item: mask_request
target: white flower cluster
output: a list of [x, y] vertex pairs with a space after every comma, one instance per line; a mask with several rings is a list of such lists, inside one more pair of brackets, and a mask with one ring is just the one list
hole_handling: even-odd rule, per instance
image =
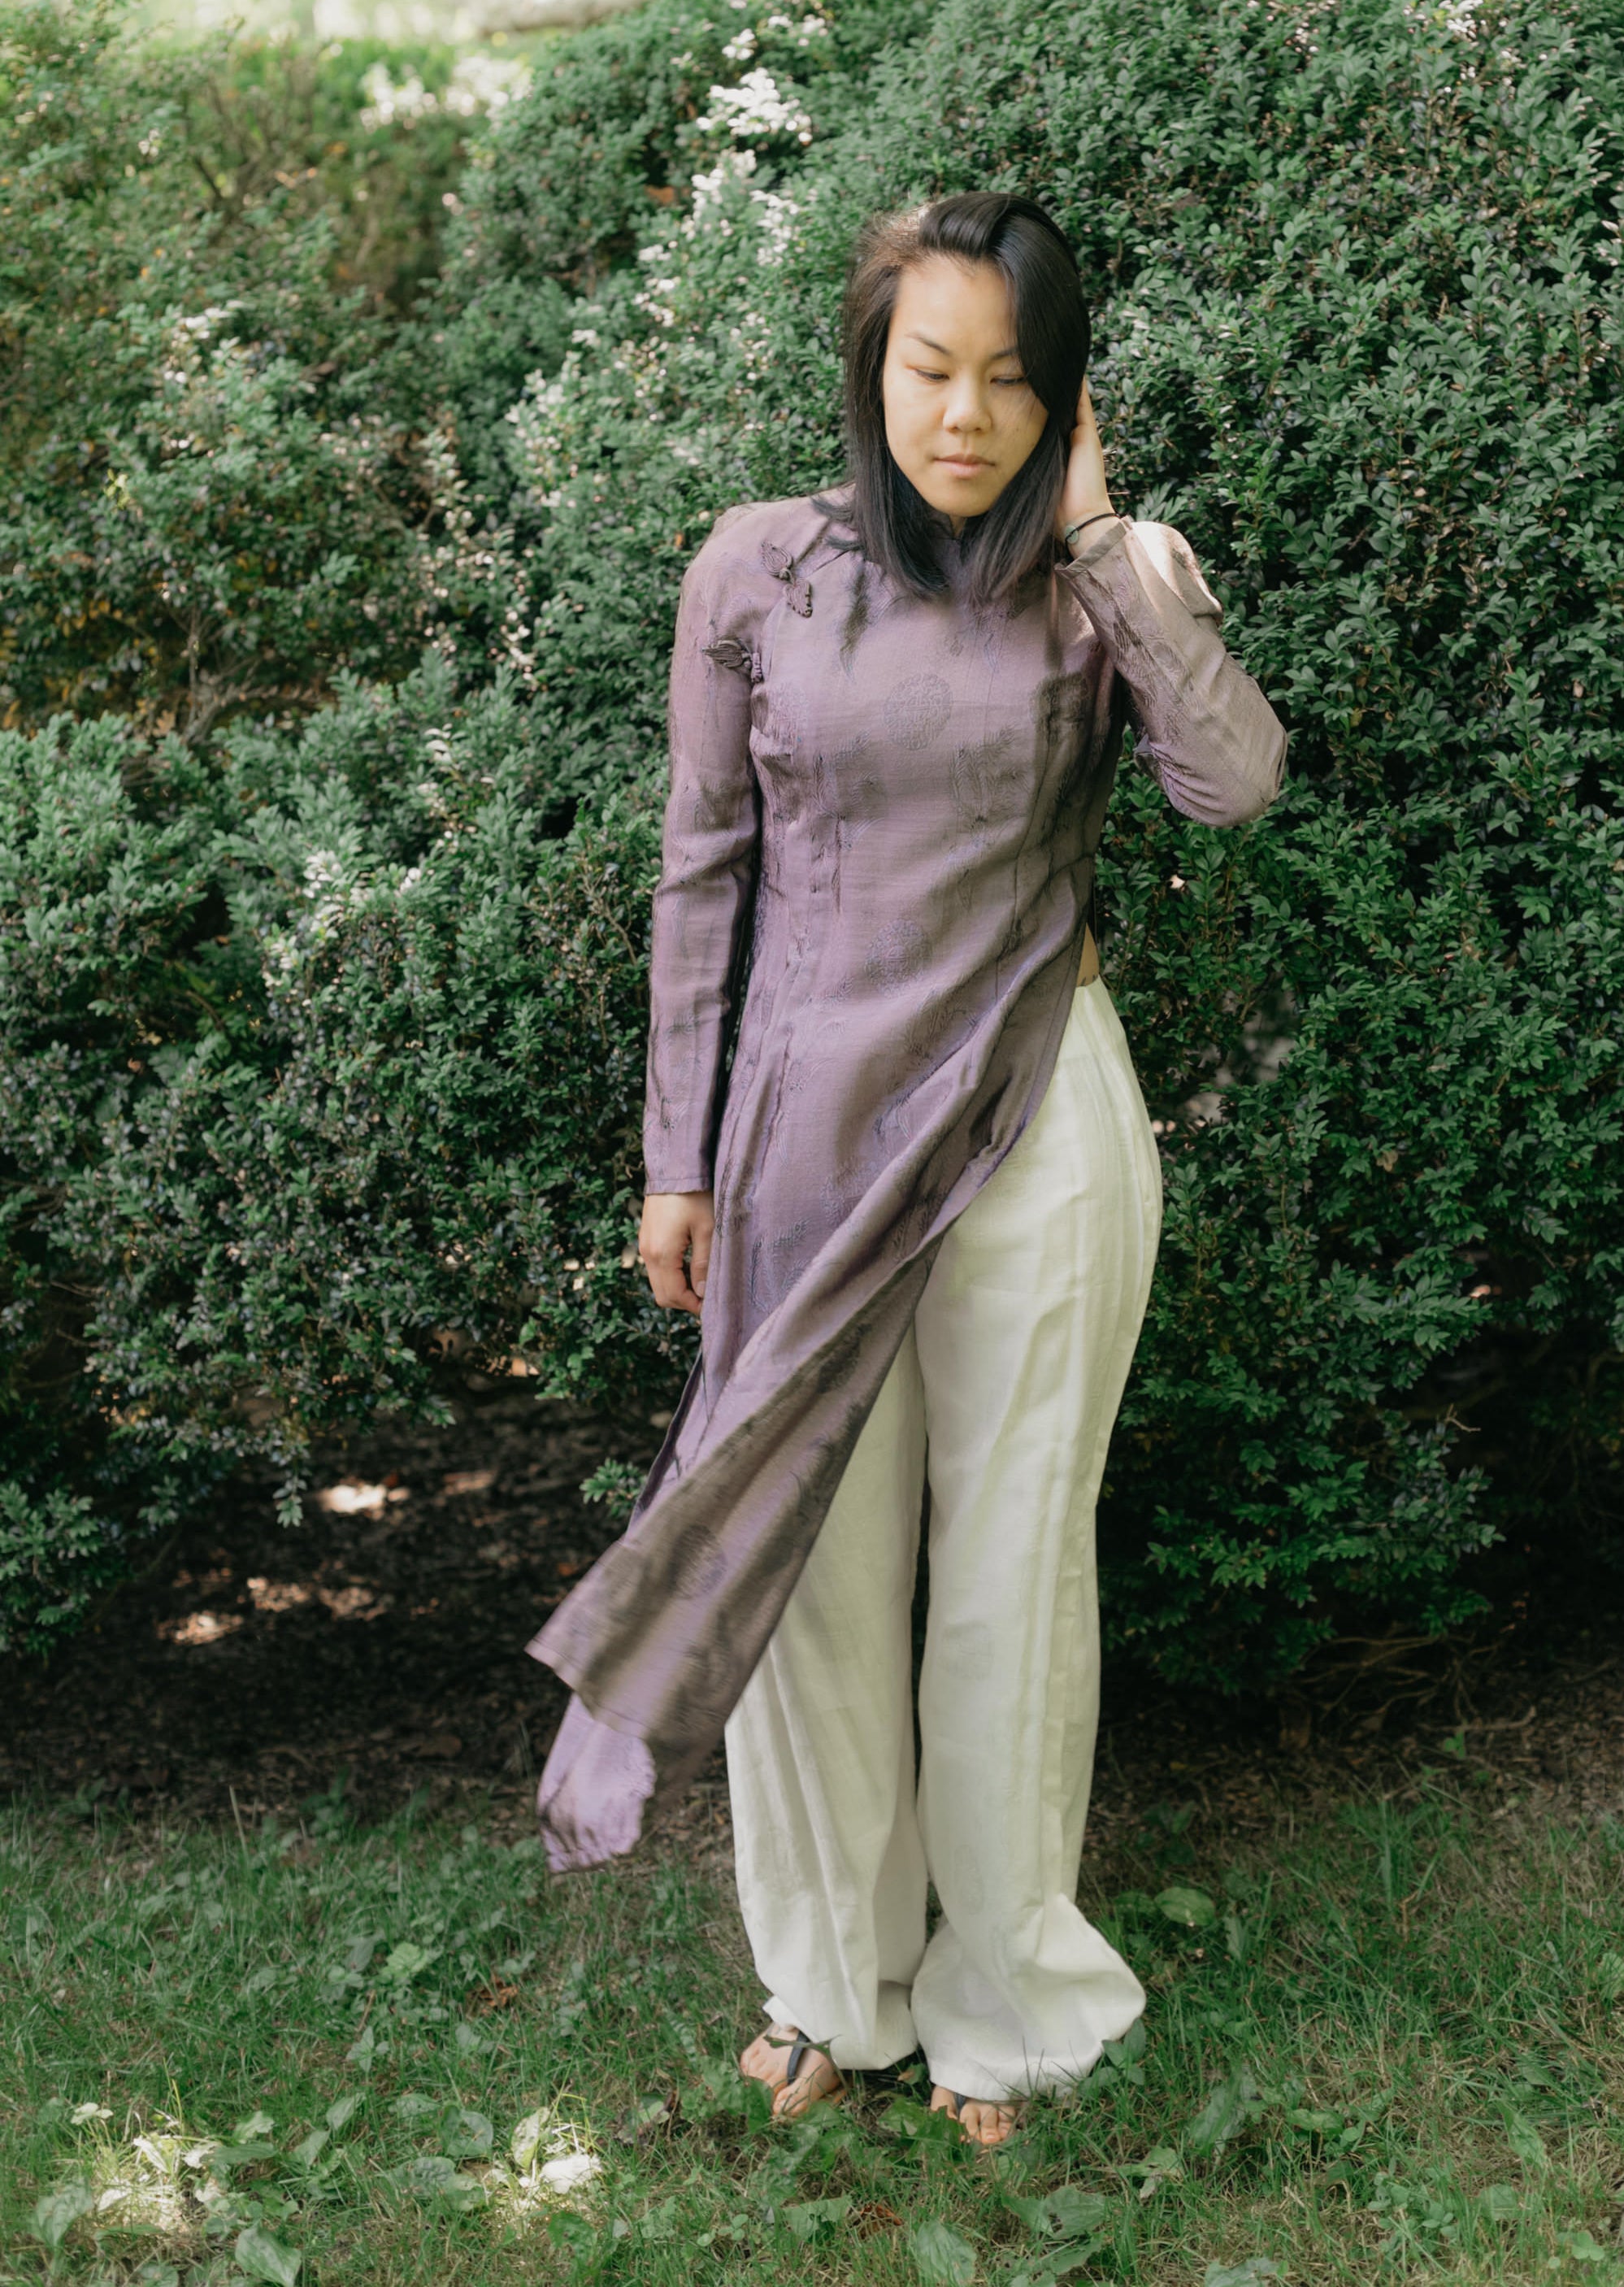
[[[703, 226], [708, 208], [722, 209], [729, 188], [740, 184], [756, 170], [757, 160], [754, 150], [723, 151], [713, 170], [696, 172], [690, 178], [693, 197], [690, 210], [679, 227], [682, 236], [692, 238]], [[721, 226], [725, 235], [730, 227], [724, 221]]]
[[752, 191], [750, 196], [758, 207], [762, 241], [756, 257], [759, 266], [776, 267], [781, 264], [793, 234], [795, 222], [804, 210], [794, 200], [770, 191]]
[[[726, 212], [729, 192], [745, 187], [757, 165], [756, 154], [749, 148], [722, 152], [714, 169], [695, 173], [690, 179], [693, 196], [690, 209], [677, 226], [677, 235], [690, 240], [704, 230], [713, 226], [721, 236], [730, 236], [733, 226]], [[784, 194], [749, 187], [746, 193], [749, 207], [753, 209], [762, 238], [756, 258], [761, 266], [776, 267], [781, 265], [806, 205]], [[668, 258], [669, 246], [658, 244], [643, 249], [640, 259], [651, 262]], [[670, 292], [677, 281], [664, 278], [650, 281], [658, 291]], [[660, 322], [674, 322], [667, 315]]]
[[566, 461], [564, 436], [579, 369], [579, 352], [567, 351], [556, 375], [546, 379], [532, 376], [522, 398], [508, 411], [506, 417], [517, 432], [520, 452], [539, 504], [552, 510], [563, 503], [568, 480], [577, 473], [574, 464]]
[[233, 299], [224, 305], [211, 305], [201, 313], [177, 320], [177, 330], [183, 331], [195, 341], [208, 341], [221, 320], [243, 306], [240, 300]]
[[368, 101], [359, 115], [362, 126], [369, 130], [438, 113], [463, 117], [495, 112], [525, 94], [531, 83], [528, 67], [520, 60], [472, 53], [457, 60], [446, 88], [438, 94], [429, 91], [414, 72], [396, 83], [385, 63], [375, 63], [363, 75], [362, 88]]
[[794, 102], [784, 97], [770, 72], [760, 68], [746, 74], [737, 86], [731, 88], [714, 83], [708, 91], [709, 111], [694, 123], [700, 132], [726, 129], [738, 143], [752, 144], [788, 134], [803, 145], [813, 139], [811, 117]]

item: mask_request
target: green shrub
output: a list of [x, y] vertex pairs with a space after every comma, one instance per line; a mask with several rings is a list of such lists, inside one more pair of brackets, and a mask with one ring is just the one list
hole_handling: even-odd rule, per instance
[[[0, 508], [0, 721], [28, 728], [57, 711], [117, 710], [198, 740], [222, 714], [320, 703], [335, 669], [385, 674], [412, 668], [437, 615], [453, 480], [417, 366], [401, 341], [398, 311], [427, 264], [461, 168], [464, 121], [444, 111], [370, 123], [366, 89], [376, 44], [339, 44], [311, 60], [275, 44], [236, 42], [195, 51], [154, 51], [131, 42], [109, 5], [75, 12], [27, 0], [0, 30], [0, 166], [6, 241], [0, 258], [0, 455], [10, 478]], [[412, 68], [443, 83], [453, 66], [448, 53], [417, 51]]]
[[[1183, 528], [1226, 605], [1226, 636], [1292, 727], [1290, 786], [1265, 820], [1223, 836], [1183, 821], [1125, 772], [1104, 854], [1105, 960], [1163, 1141], [1168, 1213], [1155, 1299], [1113, 1450], [1103, 1521], [1108, 1627], [1169, 1675], [1235, 1686], [1288, 1674], [1328, 1635], [1389, 1620], [1441, 1626], [1473, 1608], [1473, 1552], [1574, 1519], [1593, 1539], [1617, 1498], [1624, 1291], [1618, 1009], [1623, 998], [1619, 242], [1624, 41], [1587, 1], [1271, 11], [1230, 0], [976, 0], [920, 14], [833, 6], [827, 35], [663, 1], [564, 43], [470, 152], [438, 277], [407, 318], [382, 290], [323, 295], [353, 219], [335, 193], [279, 220], [264, 266], [226, 233], [217, 289], [200, 253], [185, 296], [144, 300], [86, 369], [118, 452], [56, 505], [27, 483], [0, 558], [22, 606], [8, 678], [0, 1151], [7, 1174], [8, 1503], [0, 1504], [0, 1597], [15, 1632], [47, 1633], [100, 1574], [244, 1452], [297, 1457], [311, 1429], [434, 1399], [434, 1350], [450, 1334], [493, 1367], [520, 1351], [549, 1389], [669, 1404], [693, 1337], [657, 1319], [634, 1262], [646, 901], [656, 863], [666, 649], [680, 572], [720, 507], [813, 489], [838, 469], [836, 298], [852, 225], [869, 206], [984, 183], [1043, 196], [1080, 247], [1098, 319], [1093, 383], [1117, 503]], [[190, 503], [162, 447], [175, 325], [235, 296], [242, 311], [197, 353], [223, 454]], [[172, 566], [209, 595], [205, 700], [150, 599]], [[736, 122], [710, 90], [771, 69], [784, 108]], [[116, 469], [141, 498], [145, 555], [125, 542], [104, 478]], [[45, 591], [77, 550], [99, 611]], [[33, 397], [25, 420], [60, 455], [71, 430]], [[229, 570], [228, 495], [260, 537]]]

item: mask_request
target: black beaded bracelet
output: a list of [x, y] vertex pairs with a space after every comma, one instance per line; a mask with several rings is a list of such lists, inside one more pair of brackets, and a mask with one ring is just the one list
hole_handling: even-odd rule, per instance
[[1119, 513], [1114, 510], [1095, 512], [1085, 518], [1075, 520], [1063, 528], [1062, 536], [1063, 542], [1069, 550], [1073, 534], [1084, 528], [1086, 525], [1107, 516], [1115, 516]]

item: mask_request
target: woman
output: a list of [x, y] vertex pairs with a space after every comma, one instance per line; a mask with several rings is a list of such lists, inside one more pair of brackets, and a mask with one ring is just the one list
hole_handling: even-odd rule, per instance
[[[1142, 1987], [1074, 1903], [1099, 1703], [1092, 1518], [1108, 1440], [1147, 1302], [1162, 1209], [1158, 1157], [1122, 1030], [1099, 972], [1092, 925], [1093, 862], [1124, 729], [1178, 810], [1218, 827], [1257, 816], [1280, 787], [1286, 733], [1219, 637], [1220, 607], [1177, 531], [1116, 513], [1085, 380], [1089, 324], [1072, 252], [1039, 206], [1007, 194], [967, 194], [870, 222], [856, 245], [843, 317], [849, 476], [831, 494], [735, 507], [720, 517], [682, 581], [670, 683], [672, 781], [654, 921], [642, 1254], [658, 1302], [700, 1315], [701, 1352], [628, 1528], [530, 1646], [575, 1689], [537, 1798], [553, 1864], [595, 1864], [635, 1842], [649, 1800], [686, 1781], [725, 1729], [740, 1898], [771, 2022], [740, 2061], [786, 2114], [840, 2094], [843, 2069], [885, 2067], [922, 2045], [934, 2094], [980, 2143], [1007, 2136], [1027, 2093], [1082, 2075], [1144, 2007]], [[910, 1612], [925, 1479], [929, 1478], [929, 1596], [914, 1771]], [[927, 1880], [942, 1914], [926, 1943]], [[730, 1067], [725, 1025], [743, 991]]]

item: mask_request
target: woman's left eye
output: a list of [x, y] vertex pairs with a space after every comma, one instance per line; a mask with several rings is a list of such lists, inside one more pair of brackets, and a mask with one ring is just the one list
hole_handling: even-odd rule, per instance
[[1026, 387], [1024, 376], [1002, 376], [997, 377], [997, 384], [1016, 387]]

